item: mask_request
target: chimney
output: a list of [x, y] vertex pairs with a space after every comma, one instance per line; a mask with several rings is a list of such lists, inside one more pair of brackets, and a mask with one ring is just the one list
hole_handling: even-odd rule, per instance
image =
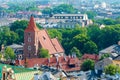
[[48, 63], [50, 63], [50, 58], [48, 58]]
[[64, 56], [64, 60], [67, 61], [66, 56]]
[[57, 55], [56, 58], [57, 64], [59, 60], [57, 59], [59, 59]]

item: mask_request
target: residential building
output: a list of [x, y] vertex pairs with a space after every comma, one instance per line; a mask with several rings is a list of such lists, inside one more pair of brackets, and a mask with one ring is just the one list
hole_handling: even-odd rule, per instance
[[95, 70], [99, 71], [97, 70], [99, 70], [103, 71], [105, 66], [106, 66], [113, 63], [112, 58], [108, 57], [110, 58], [106, 58], [97, 62], [96, 64], [95, 62]]
[[65, 57], [61, 56], [63, 57], [58, 57], [44, 58], [36, 58], [21, 60], [16, 60], [16, 65], [20, 66], [24, 66], [30, 68], [38, 68], [36, 67], [40, 68], [39, 67], [44, 65], [50, 67], [54, 67], [59, 70], [60, 69], [66, 72], [80, 71], [80, 68], [81, 62], [77, 57], [73, 57], [67, 56]]
[[59, 41], [58, 42], [57, 38], [53, 38], [52, 40], [45, 29], [39, 30], [38, 27], [37, 28], [35, 21], [34, 23], [34, 18], [35, 17], [31, 16], [29, 24], [27, 28], [25, 29], [24, 34], [24, 58], [36, 58], [38, 57], [39, 49], [42, 48], [46, 49], [48, 50], [50, 55], [52, 56], [50, 57], [55, 56], [63, 56], [64, 54], [64, 50], [61, 45]]
[[[120, 54], [120, 46], [118, 41], [118, 44], [114, 44], [114, 45], [112, 45], [100, 51], [99, 51], [99, 56], [102, 56], [104, 54], [108, 53], [109, 55], [114, 58], [114, 57], [117, 57]], [[116, 54], [113, 53], [116, 53]], [[116, 55], [116, 54], [118, 54]]]
[[120, 67], [120, 60], [113, 60], [113, 64], [116, 65]]
[[[57, 26], [54, 27], [57, 28], [66, 28], [66, 27], [70, 28], [74, 28], [76, 24], [78, 24], [83, 27], [88, 25], [91, 24], [92, 24], [92, 20], [88, 19], [88, 18], [87, 14], [54, 14], [52, 17], [48, 18], [46, 18], [46, 23], [49, 24], [56, 24], [57, 22]], [[49, 27], [48, 25], [47, 27]]]
[[23, 59], [23, 45], [15, 44], [11, 44], [13, 45], [6, 46], [12, 48], [13, 49], [16, 56], [16, 59]]

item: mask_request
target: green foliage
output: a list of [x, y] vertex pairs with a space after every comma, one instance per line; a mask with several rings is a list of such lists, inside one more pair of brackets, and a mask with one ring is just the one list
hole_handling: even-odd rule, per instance
[[111, 75], [115, 75], [116, 73], [120, 73], [120, 67], [116, 65], [112, 64], [111, 64], [107, 66], [106, 66], [104, 70], [105, 73]]
[[59, 41], [62, 41], [62, 33], [60, 32], [56, 29], [48, 29], [48, 34], [49, 34], [51, 38], [56, 38], [57, 37]]
[[92, 41], [87, 41], [89, 42], [84, 43], [84, 48], [83, 46], [84, 52], [85, 53], [97, 53], [98, 52], [98, 48], [96, 44]]
[[79, 50], [80, 49], [78, 49], [75, 47], [73, 47], [70, 52], [71, 52], [71, 56], [72, 54], [76, 54], [76, 56], [80, 59], [82, 55]]
[[[33, 1], [24, 1], [22, 2], [9, 2], [8, 4], [9, 8], [4, 11], [9, 12], [13, 12], [14, 13], [20, 11], [27, 11], [25, 10], [30, 11], [39, 11], [38, 7], [37, 7], [35, 2]], [[24, 5], [24, 6], [23, 7], [23, 5]]]
[[72, 45], [76, 46], [83, 54], [84, 52], [84, 43], [88, 42], [89, 40], [88, 36], [84, 34], [80, 34], [76, 35], [74, 38], [73, 36], [73, 41]]
[[4, 44], [5, 45], [9, 45], [13, 43], [17, 42], [18, 38], [19, 40], [18, 34], [12, 31], [9, 31], [11, 30], [7, 27], [2, 27], [0, 30], [0, 45]]
[[5, 49], [5, 58], [7, 59], [11, 59], [11, 60], [15, 59], [15, 57], [14, 50], [12, 48], [8, 47]]
[[52, 9], [47, 7], [48, 8], [43, 9], [42, 12], [44, 14], [51, 14], [52, 13]]
[[47, 49], [41, 48], [39, 50], [39, 57], [42, 58], [49, 58], [50, 56], [49, 51]]
[[29, 21], [23, 20], [19, 21], [15, 21], [15, 22], [11, 24], [10, 29], [11, 30], [16, 32], [17, 29], [21, 29], [25, 30], [26, 26], [27, 28], [28, 22]]
[[2, 53], [0, 51], [0, 60], [2, 57]]
[[81, 66], [81, 70], [86, 71], [95, 69], [94, 68], [95, 62], [93, 60], [89, 59], [88, 59], [84, 61]]
[[104, 55], [103, 53], [100, 59], [101, 60], [106, 59], [104, 58], [110, 57], [110, 54], [109, 53], [105, 53]]
[[77, 13], [77, 9], [73, 8], [73, 6], [71, 5], [66, 4], [62, 4], [58, 6], [55, 6], [53, 9], [49, 8], [45, 8], [43, 11], [42, 9], [42, 13], [46, 14], [50, 14], [55, 13], [53, 14], [62, 13]]
[[94, 18], [97, 14], [95, 12], [91, 11], [86, 11], [88, 12], [85, 12], [88, 16], [89, 19], [94, 19]]
[[111, 25], [120, 24], [120, 22], [119, 24], [117, 20], [119, 19], [113, 20], [115, 19], [109, 19], [111, 18], [107, 19], [103, 19], [95, 20], [96, 23], [100, 24]]

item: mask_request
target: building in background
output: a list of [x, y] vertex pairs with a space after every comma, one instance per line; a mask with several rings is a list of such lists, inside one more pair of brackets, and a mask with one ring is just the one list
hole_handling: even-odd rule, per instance
[[87, 14], [54, 14], [52, 17], [48, 18], [46, 18], [46, 24], [42, 26], [44, 27], [53, 28], [51, 27], [58, 28], [74, 28], [76, 24], [78, 24], [83, 27], [87, 26], [88, 25], [92, 24], [92, 20], [88, 19], [88, 18]]

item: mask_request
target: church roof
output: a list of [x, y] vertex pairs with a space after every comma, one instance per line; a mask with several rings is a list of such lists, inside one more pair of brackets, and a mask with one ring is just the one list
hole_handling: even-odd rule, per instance
[[54, 47], [58, 53], [60, 53], [64, 52], [64, 50], [60, 43], [59, 42], [57, 38], [52, 38], [54, 39], [51, 39]]
[[44, 29], [45, 30], [40, 30], [39, 35], [39, 41], [42, 47], [43, 48], [48, 49], [48, 50], [50, 54], [55, 54], [56, 52], [56, 51], [50, 38], [46, 30]]
[[25, 30], [26, 32], [33, 31], [39, 31], [38, 26], [37, 28], [35, 21], [34, 23], [34, 18], [35, 17], [31, 16], [28, 26]]

